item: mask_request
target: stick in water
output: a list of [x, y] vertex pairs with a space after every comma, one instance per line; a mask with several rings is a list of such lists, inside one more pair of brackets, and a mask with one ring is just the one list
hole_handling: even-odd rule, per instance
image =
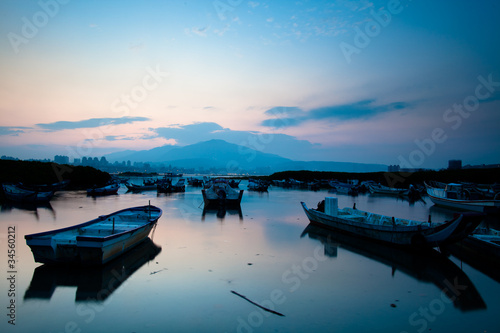
[[280, 313], [270, 309], [264, 307], [252, 301], [243, 295], [240, 294], [236, 292], [231, 290], [231, 294], [232, 293], [246, 300], [252, 304], [266, 311], [280, 316], [284, 316], [284, 315]]

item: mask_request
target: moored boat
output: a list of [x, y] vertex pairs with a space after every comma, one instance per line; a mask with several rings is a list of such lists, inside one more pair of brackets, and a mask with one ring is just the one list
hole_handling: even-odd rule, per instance
[[204, 202], [206, 207], [211, 206], [220, 206], [225, 207], [238, 206], [240, 205], [244, 190], [236, 190], [232, 188], [229, 184], [227, 180], [221, 178], [219, 179], [213, 179], [211, 187], [206, 189], [202, 189], [202, 194]]
[[254, 179], [249, 179], [248, 188], [249, 191], [266, 192], [268, 191], [268, 184], [260, 180]]
[[95, 187], [88, 189], [87, 190], [87, 195], [95, 196], [99, 196], [117, 194], [118, 190], [119, 190], [120, 186], [117, 182], [113, 184], [108, 185], [101, 187]]
[[497, 200], [493, 199], [482, 199], [477, 197], [475, 191], [471, 188], [467, 188], [464, 184], [454, 183], [442, 184], [444, 183], [427, 183], [426, 181], [425, 185], [427, 189], [427, 194], [432, 202], [437, 205], [449, 208], [469, 211], [484, 212], [496, 212], [500, 211], [500, 200], [498, 200], [498, 196], [496, 196]]
[[311, 223], [317, 224], [343, 232], [346, 232], [357, 236], [402, 246], [421, 247], [434, 247], [455, 242], [466, 237], [476, 228], [483, 219], [484, 215], [479, 213], [465, 212], [458, 215], [450, 221], [439, 223], [424, 222], [392, 217], [358, 210], [354, 208], [337, 209], [336, 198], [326, 198], [324, 212], [317, 210], [308, 208], [305, 203], [301, 203], [306, 214]]
[[2, 186], [6, 199], [17, 202], [43, 203], [49, 202], [51, 198], [55, 195], [53, 190], [46, 191], [30, 190], [16, 185], [10, 184], [3, 184]]
[[138, 185], [130, 183], [127, 183], [125, 184], [128, 190], [130, 191], [137, 192], [151, 190], [156, 190], [157, 188], [157, 183], [155, 182], [153, 183], [146, 183], [142, 185]]
[[403, 194], [406, 190], [407, 189], [398, 188], [394, 188], [386, 186], [379, 184], [371, 184], [367, 186], [370, 192], [370, 193], [374, 194], [395, 195], [397, 196]]
[[162, 210], [154, 206], [148, 205], [124, 209], [107, 215], [103, 215], [90, 221], [69, 227], [50, 231], [27, 235], [25, 237], [27, 244], [31, 249], [36, 262], [47, 263], [57, 263], [91, 265], [102, 265], [134, 247], [148, 237], [149, 233], [162, 214]]

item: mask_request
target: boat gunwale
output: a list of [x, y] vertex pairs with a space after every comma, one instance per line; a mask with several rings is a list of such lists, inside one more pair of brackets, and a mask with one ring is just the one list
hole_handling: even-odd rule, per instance
[[39, 239], [43, 237], [77, 229], [91, 225], [107, 219], [115, 215], [128, 211], [133, 211], [142, 210], [145, 208], [149, 208], [154, 210], [158, 212], [158, 216], [148, 220], [148, 222], [135, 228], [118, 233], [102, 237], [80, 235], [76, 236], [76, 240], [87, 241], [94, 241], [98, 240], [103, 242], [114, 238], [119, 237], [127, 233], [133, 232], [145, 226], [155, 223], [160, 218], [162, 214], [162, 210], [155, 206], [147, 206], [139, 206], [130, 208], [126, 208], [112, 213], [107, 215], [102, 215], [96, 218], [86, 222], [79, 224], [75, 225], [54, 230], [31, 234], [25, 235], [25, 239], [28, 240]]

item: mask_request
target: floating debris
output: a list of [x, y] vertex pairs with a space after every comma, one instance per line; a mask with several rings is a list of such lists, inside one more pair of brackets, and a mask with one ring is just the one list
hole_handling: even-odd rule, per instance
[[284, 315], [278, 312], [267, 308], [260, 305], [259, 304], [252, 301], [243, 295], [240, 294], [235, 291], [230, 290], [232, 291], [230, 292], [246, 300], [252, 304], [266, 311], [280, 316], [284, 316]]

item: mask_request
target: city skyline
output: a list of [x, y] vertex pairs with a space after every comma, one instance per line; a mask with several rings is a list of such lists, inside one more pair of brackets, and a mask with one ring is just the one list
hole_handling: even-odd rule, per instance
[[1, 3], [0, 82], [0, 154], [22, 158], [51, 158], [57, 155], [67, 155], [71, 158], [102, 155], [123, 150], [144, 150], [166, 145], [184, 146], [215, 138], [294, 160], [375, 163], [413, 168], [445, 168], [449, 160], [460, 159], [466, 165], [497, 164], [499, 147], [500, 70], [497, 20], [500, 8], [493, 0], [473, 4], [466, 1], [336, 1], [268, 2], [248, 1], [118, 2], [41, 0], [37, 2], [6, 1]]

